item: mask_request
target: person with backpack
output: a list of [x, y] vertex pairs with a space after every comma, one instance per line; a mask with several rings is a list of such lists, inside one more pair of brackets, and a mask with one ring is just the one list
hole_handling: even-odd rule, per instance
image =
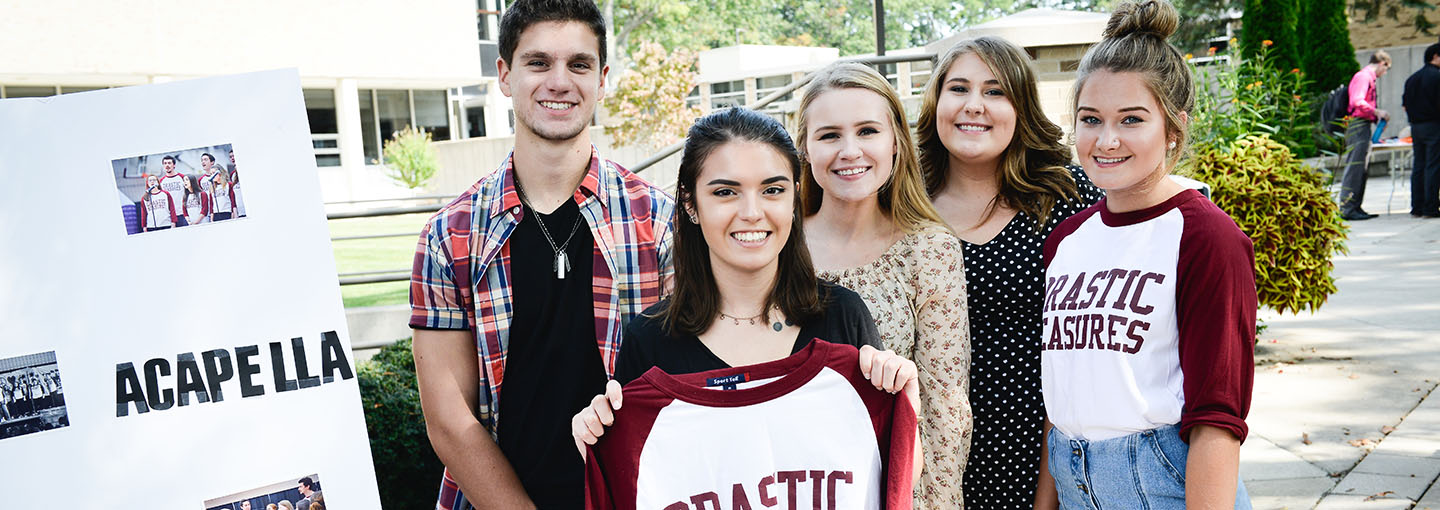
[[1440, 42], [1426, 48], [1424, 54], [1424, 64], [1405, 81], [1403, 96], [1403, 104], [1410, 122], [1413, 139], [1413, 166], [1411, 178], [1411, 206], [1410, 215], [1414, 217], [1440, 217]]
[[1386, 73], [1391, 66], [1391, 57], [1382, 50], [1378, 50], [1370, 57], [1370, 63], [1353, 75], [1348, 87], [1349, 97], [1348, 113], [1351, 118], [1346, 130], [1347, 156], [1340, 197], [1342, 218], [1351, 221], [1367, 220], [1377, 216], [1361, 209], [1365, 190], [1368, 156], [1372, 134], [1372, 124], [1389, 117], [1388, 112], [1377, 108], [1378, 79]]

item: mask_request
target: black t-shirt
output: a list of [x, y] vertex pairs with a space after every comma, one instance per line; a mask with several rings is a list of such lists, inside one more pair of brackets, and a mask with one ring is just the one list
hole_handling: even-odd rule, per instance
[[1409, 121], [1413, 124], [1440, 121], [1440, 101], [1436, 101], [1440, 93], [1440, 68], [1426, 64], [1405, 80], [1403, 90], [1402, 99]]
[[[663, 321], [657, 313], [670, 303], [668, 298], [649, 308], [626, 325], [622, 345], [616, 361], [615, 379], [626, 385], [654, 366], [670, 374], [686, 374], [731, 367], [692, 335], [676, 338], [668, 335]], [[841, 286], [821, 281], [819, 289], [825, 308], [821, 315], [803, 324], [792, 348], [792, 353], [798, 352], [816, 338], [839, 344], [855, 346], [869, 345], [884, 350], [875, 323], [866, 306], [858, 294]]]
[[[574, 447], [570, 429], [570, 418], [603, 390], [606, 379], [595, 333], [592, 287], [594, 239], [574, 200], [568, 200], [549, 215], [537, 214], [526, 206], [524, 217], [509, 238], [513, 295], [513, 311], [504, 376], [499, 403], [498, 444], [518, 476], [527, 493], [540, 509], [583, 507], [583, 461]], [[562, 280], [554, 272], [555, 252], [535, 221], [542, 219], [557, 248], [577, 228], [566, 250], [571, 266]]]

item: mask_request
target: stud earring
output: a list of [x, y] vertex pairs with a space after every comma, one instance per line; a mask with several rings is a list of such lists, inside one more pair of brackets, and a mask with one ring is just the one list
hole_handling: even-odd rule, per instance
[[1171, 150], [1175, 149], [1177, 145], [1178, 144], [1174, 141], [1170, 141], [1167, 147]]
[[687, 211], [686, 215], [691, 223], [695, 224], [699, 224], [698, 218], [694, 213]]

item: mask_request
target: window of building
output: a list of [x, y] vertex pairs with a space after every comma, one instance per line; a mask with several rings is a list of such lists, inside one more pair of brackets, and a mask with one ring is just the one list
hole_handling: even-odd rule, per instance
[[476, 0], [477, 12], [477, 27], [478, 39], [481, 41], [497, 41], [496, 27], [500, 14], [498, 0]]
[[411, 105], [408, 90], [376, 90], [376, 115], [383, 148], [383, 142], [392, 139], [398, 133], [412, 125]]
[[379, 164], [380, 158], [380, 148], [378, 136], [378, 125], [375, 118], [373, 90], [361, 89], [358, 93], [364, 156], [366, 164]]
[[415, 125], [432, 135], [432, 141], [451, 140], [449, 120], [449, 112], [447, 106], [447, 92], [443, 90], [414, 90], [413, 95], [413, 101], [415, 112]]
[[912, 94], [922, 94], [932, 73], [934, 64], [932, 60], [915, 61], [910, 63], [911, 79]]
[[890, 84], [892, 88], [898, 88], [898, 65], [895, 63], [878, 64], [876, 67], [880, 74], [884, 76]]
[[734, 81], [722, 82], [710, 84], [711, 96], [710, 105], [712, 109], [743, 105], [745, 100], [744, 83], [743, 79]]
[[[765, 97], [789, 85], [794, 80], [790, 74], [772, 76], [760, 77], [756, 79], [757, 85], [757, 100]], [[793, 92], [784, 95], [767, 105], [766, 110], [778, 109], [780, 104], [793, 98]]]
[[67, 94], [105, 89], [109, 87], [77, 86], [79, 87], [72, 86], [66, 86], [61, 88], [61, 94]]
[[53, 86], [11, 86], [3, 86], [3, 98], [10, 98], [48, 97], [58, 94], [57, 87]]
[[445, 90], [393, 90], [359, 89], [361, 125], [366, 164], [380, 164], [384, 142], [393, 138], [395, 134], [411, 126], [418, 126], [430, 132], [434, 140], [447, 140], [451, 138], [450, 114]]
[[467, 128], [467, 136], [470, 138], [486, 137], [484, 107], [471, 107], [465, 109]]
[[335, 96], [334, 91], [329, 89], [304, 89], [303, 93], [312, 139], [312, 143], [318, 167], [341, 166]]

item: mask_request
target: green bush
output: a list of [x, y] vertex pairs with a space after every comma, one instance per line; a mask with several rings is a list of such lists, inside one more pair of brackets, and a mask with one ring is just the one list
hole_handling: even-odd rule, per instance
[[1308, 94], [1308, 77], [1300, 69], [1277, 67], [1269, 47], [1263, 47], [1255, 56], [1238, 61], [1216, 60], [1212, 64], [1195, 68], [1198, 94], [1190, 131], [1195, 147], [1222, 147], [1251, 136], [1264, 134], [1288, 147], [1291, 152], [1302, 158], [1317, 155], [1315, 117], [1318, 98]]
[[1247, 137], [1231, 144], [1199, 147], [1177, 173], [1212, 185], [1212, 201], [1231, 216], [1254, 243], [1256, 281], [1260, 305], [1281, 312], [1316, 311], [1335, 291], [1332, 256], [1345, 251], [1346, 228], [1319, 172], [1300, 163], [1288, 148], [1264, 135]]
[[385, 171], [387, 176], [410, 189], [418, 189], [431, 179], [438, 169], [438, 165], [430, 134], [412, 127], [408, 127], [394, 134], [394, 138], [385, 142], [383, 149]]
[[387, 510], [426, 510], [434, 508], [443, 466], [430, 445], [421, 408], [410, 338], [381, 349], [374, 357], [358, 365], [360, 387], [367, 429], [383, 508]]
[[1245, 0], [1241, 23], [1241, 44], [1245, 58], [1253, 58], [1265, 52], [1271, 53], [1270, 58], [1278, 68], [1287, 70], [1300, 67], [1301, 48], [1295, 31], [1300, 7], [1297, 0]]
[[1346, 12], [1346, 0], [1304, 0], [1301, 7], [1301, 18], [1298, 28], [1302, 50], [1303, 68], [1311, 82], [1309, 90], [1316, 95], [1323, 94], [1349, 81], [1360, 66], [1355, 57], [1355, 51], [1350, 39]]

